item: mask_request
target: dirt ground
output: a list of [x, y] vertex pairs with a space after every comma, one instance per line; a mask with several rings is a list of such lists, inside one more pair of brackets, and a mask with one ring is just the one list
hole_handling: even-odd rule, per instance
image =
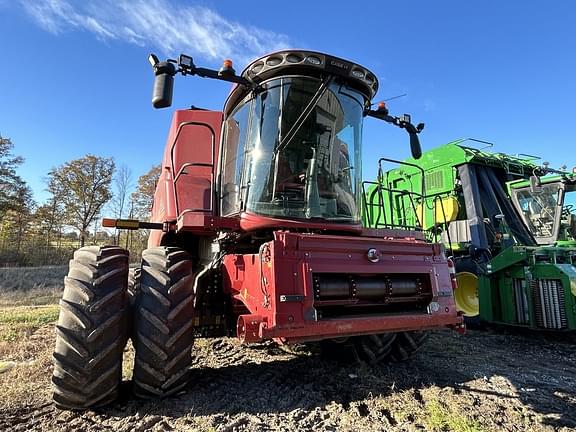
[[311, 352], [289, 353], [270, 343], [242, 346], [234, 339], [204, 339], [196, 341], [191, 383], [185, 392], [163, 401], [141, 401], [130, 395], [130, 346], [126, 351], [125, 380], [121, 397], [114, 405], [95, 411], [79, 412], [59, 411], [50, 403], [51, 354], [54, 342], [53, 326], [40, 321], [38, 325], [6, 333], [6, 323], [0, 325], [0, 360], [10, 368], [0, 374], [0, 430], [6, 431], [276, 431], [312, 430], [317, 431], [502, 431], [576, 430], [576, 345], [562, 340], [547, 340], [540, 336], [506, 335], [490, 331], [470, 331], [465, 337], [448, 331], [433, 333], [424, 351], [410, 362], [376, 368], [354, 364], [343, 365], [324, 360]]

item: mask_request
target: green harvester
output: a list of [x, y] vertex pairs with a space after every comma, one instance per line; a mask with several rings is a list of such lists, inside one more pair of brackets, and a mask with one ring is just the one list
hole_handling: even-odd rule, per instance
[[[379, 162], [378, 177], [375, 182], [364, 182], [363, 222], [370, 228], [397, 228], [419, 227], [430, 241], [440, 241], [454, 260], [458, 285], [455, 295], [458, 309], [467, 317], [489, 323], [556, 331], [576, 331], [576, 191], [576, 175], [562, 170], [550, 169], [547, 163], [538, 164], [538, 157], [527, 155], [515, 156], [487, 151], [491, 144], [476, 139], [461, 139], [425, 152], [419, 160], [411, 159], [401, 162], [383, 158]], [[395, 168], [384, 170], [389, 163], [397, 163]], [[480, 149], [472, 146], [484, 144]]]

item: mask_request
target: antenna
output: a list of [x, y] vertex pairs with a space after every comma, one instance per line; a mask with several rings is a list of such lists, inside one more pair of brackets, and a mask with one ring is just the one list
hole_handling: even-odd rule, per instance
[[396, 99], [407, 96], [407, 93], [405, 93], [400, 95], [399, 95], [388, 98], [383, 100], [383, 102], [385, 102]]
[[385, 102], [407, 96], [407, 93], [403, 93], [405, 94], [402, 94], [385, 99], [377, 102], [372, 103], [371, 106], [377, 105], [380, 103]]

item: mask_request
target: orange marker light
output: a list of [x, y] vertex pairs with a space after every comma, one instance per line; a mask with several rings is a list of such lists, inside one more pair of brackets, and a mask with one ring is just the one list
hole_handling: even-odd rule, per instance
[[383, 102], [379, 102], [378, 105], [378, 110], [386, 110], [386, 104]]
[[228, 59], [227, 59], [223, 61], [223, 64], [218, 73], [220, 77], [221, 76], [228, 76], [233, 75], [235, 74], [235, 70], [233, 68], [233, 64], [232, 60]]
[[113, 228], [116, 227], [116, 219], [103, 218], [102, 221], [102, 226], [105, 227]]

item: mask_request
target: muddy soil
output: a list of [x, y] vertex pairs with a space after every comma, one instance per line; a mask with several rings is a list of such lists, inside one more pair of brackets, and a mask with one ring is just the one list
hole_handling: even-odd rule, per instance
[[[52, 406], [48, 396], [41, 396], [29, 405], [10, 405], [0, 409], [0, 431], [62, 431], [71, 430], [94, 431], [293, 431], [414, 431], [419, 430], [502, 431], [576, 430], [576, 345], [559, 338], [552, 341], [544, 337], [471, 330], [465, 337], [448, 331], [433, 333], [425, 349], [410, 362], [375, 368], [356, 364], [344, 365], [325, 360], [309, 352], [289, 353], [270, 343], [241, 346], [233, 339], [208, 339], [196, 341], [195, 358], [190, 386], [179, 395], [162, 401], [141, 401], [130, 395], [130, 381], [125, 381], [121, 398], [111, 406], [96, 411], [78, 412], [60, 411]], [[46, 389], [51, 373], [48, 367], [42, 378], [28, 384], [33, 388]], [[46, 334], [45, 349], [52, 350], [53, 333], [40, 328]]]

